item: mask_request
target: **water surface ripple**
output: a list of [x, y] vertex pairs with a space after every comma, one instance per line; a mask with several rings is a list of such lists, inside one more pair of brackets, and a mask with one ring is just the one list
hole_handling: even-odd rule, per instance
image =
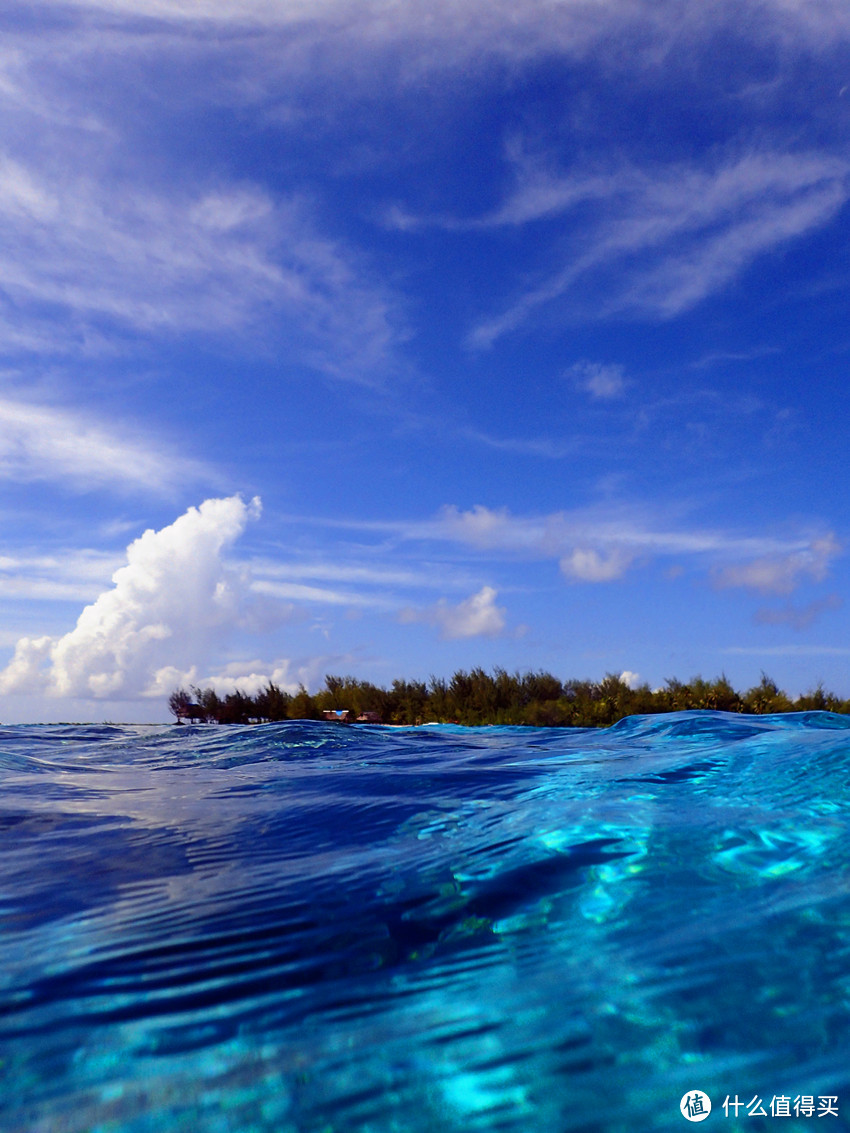
[[[295, 722], [247, 728], [0, 727], [0, 1068], [0, 1129], [36, 1133], [219, 1133], [420, 1133], [480, 1130], [622, 1133], [683, 1128], [678, 1099], [696, 1087], [712, 1096], [714, 1125], [751, 1129], [747, 1111], [725, 1117], [723, 1098], [836, 1096], [839, 1111], [822, 1128], [850, 1128], [850, 718], [820, 712], [768, 717], [683, 713], [630, 719], [602, 731], [436, 726], [404, 729]], [[792, 1114], [781, 1128], [808, 1129], [822, 1121]]]

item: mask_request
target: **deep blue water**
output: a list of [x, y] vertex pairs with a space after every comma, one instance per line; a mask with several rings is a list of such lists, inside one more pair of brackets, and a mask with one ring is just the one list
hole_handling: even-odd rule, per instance
[[[436, 726], [402, 729], [293, 722], [248, 728], [0, 727], [0, 1130], [46, 1133], [225, 1133], [420, 1133], [483, 1130], [628, 1133], [690, 1128], [678, 1111], [682, 1095], [699, 1088], [713, 1099], [707, 1128], [755, 1130], [773, 1119], [722, 1111], [723, 1100], [813, 1099], [813, 1115], [783, 1117], [783, 1130], [850, 1129], [850, 718], [821, 713], [768, 717], [688, 713], [630, 719], [604, 731]], [[839, 1116], [817, 1117], [821, 1097], [836, 1097]]]

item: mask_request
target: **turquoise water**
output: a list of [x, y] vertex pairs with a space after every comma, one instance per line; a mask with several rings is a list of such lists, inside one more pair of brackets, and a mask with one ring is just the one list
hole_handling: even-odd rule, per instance
[[[778, 1129], [850, 1128], [850, 719], [819, 712], [770, 718], [684, 713], [631, 719], [602, 731], [436, 726], [406, 729], [292, 722], [248, 728], [13, 727], [0, 729], [0, 1130], [7, 1131], [246, 1131], [315, 1133], [483, 1130], [630, 1133], [691, 1127], [678, 1112], [682, 1095], [705, 1090], [714, 1106], [703, 1128], [758, 1129], [773, 1118], [748, 1113], [751, 1098], [790, 1109]], [[829, 1096], [839, 1115], [816, 1116]]]

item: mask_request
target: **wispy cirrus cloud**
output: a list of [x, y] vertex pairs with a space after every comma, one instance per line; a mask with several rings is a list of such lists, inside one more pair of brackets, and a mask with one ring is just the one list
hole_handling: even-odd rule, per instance
[[415, 567], [377, 565], [353, 558], [348, 561], [341, 561], [337, 552], [331, 560], [316, 559], [296, 561], [286, 560], [274, 562], [268, 559], [253, 559], [250, 567], [258, 582], [285, 583], [309, 581], [336, 582], [373, 587], [383, 590], [393, 589], [444, 588], [448, 585], [467, 585], [467, 579], [448, 579], [444, 567], [441, 572], [433, 564], [418, 562]]
[[[140, 76], [151, 121], [169, 113], [167, 93], [180, 105], [259, 106], [266, 113], [311, 115], [303, 91], [386, 83], [390, 59], [396, 90], [431, 84], [435, 75], [476, 65], [485, 71], [498, 59], [529, 60], [554, 54], [583, 57], [620, 43], [619, 64], [627, 69], [668, 57], [672, 46], [719, 29], [760, 43], [786, 39], [799, 27], [813, 36], [850, 34], [850, 21], [839, 5], [769, 0], [743, 5], [759, 18], [742, 22], [740, 3], [697, 6], [679, 1], [611, 0], [601, 5], [578, 0], [556, 5], [477, 0], [467, 4], [334, 0], [306, 6], [301, 0], [253, 0], [237, 5], [211, 0], [69, 0], [68, 4], [35, 5], [46, 19], [35, 36], [26, 22], [12, 23], [0, 56], [0, 96], [5, 157], [0, 166], [0, 217], [6, 236], [0, 255], [0, 282], [15, 308], [0, 309], [0, 335], [15, 350], [47, 350], [51, 337], [40, 318], [46, 306], [67, 316], [67, 335], [52, 336], [52, 348], [96, 335], [105, 321], [140, 333], [256, 333], [285, 323], [288, 341], [309, 363], [339, 378], [377, 385], [409, 334], [398, 297], [345, 238], [329, 233], [301, 191], [273, 195], [259, 185], [220, 179], [197, 188], [196, 171], [134, 159], [132, 114], [109, 95], [124, 69]], [[568, 244], [561, 263], [538, 270], [537, 281], [471, 330], [470, 342], [484, 347], [525, 323], [537, 309], [574, 291], [576, 283], [604, 283], [608, 309], [669, 318], [723, 287], [758, 256], [826, 222], [846, 199], [847, 162], [812, 154], [751, 156], [717, 169], [596, 166], [568, 171], [529, 159], [515, 146], [509, 153], [515, 184], [499, 205], [474, 217], [418, 219], [396, 206], [395, 226], [495, 229], [569, 218], [578, 207], [590, 210], [589, 239]], [[187, 64], [193, 68], [193, 84], [182, 81]], [[36, 119], [38, 144], [29, 144]]]
[[[576, 235], [566, 228], [566, 264], [520, 295], [501, 314], [478, 324], [468, 338], [472, 346], [485, 347], [523, 325], [539, 308], [568, 295], [581, 279], [583, 287], [605, 281], [605, 297], [599, 308], [604, 315], [619, 312], [660, 319], [673, 317], [726, 286], [756, 259], [827, 223], [850, 198], [850, 163], [842, 157], [814, 152], [800, 154], [753, 152], [713, 169], [681, 166], [651, 170], [624, 169], [596, 183], [581, 196], [594, 204], [594, 218]], [[568, 212], [570, 197], [565, 193], [563, 210], [552, 210], [550, 191], [545, 207], [536, 215], [524, 205], [519, 211], [523, 223]], [[501, 223], [519, 223], [511, 206], [504, 205], [490, 218]]]
[[659, 558], [691, 563], [719, 588], [745, 588], [767, 593], [789, 594], [806, 582], [821, 582], [827, 577], [832, 563], [843, 551], [833, 532], [807, 532], [783, 538], [771, 535], [748, 534], [673, 522], [643, 506], [609, 504], [539, 515], [515, 515], [506, 508], [492, 509], [479, 504], [468, 510], [446, 505], [432, 519], [394, 522], [336, 521], [331, 525], [381, 533], [402, 541], [451, 543], [492, 559], [554, 560], [566, 578], [576, 582], [604, 583], [617, 580], [636, 567]]
[[353, 253], [316, 229], [304, 198], [279, 199], [251, 184], [222, 184], [199, 192], [133, 184], [109, 183], [61, 169], [31, 166], [8, 157], [0, 159], [0, 219], [6, 235], [0, 252], [0, 289], [15, 307], [18, 323], [31, 319], [35, 329], [6, 343], [14, 348], [45, 344], [37, 330], [46, 305], [66, 320], [73, 331], [64, 341], [53, 326], [52, 351], [73, 349], [78, 337], [109, 324], [129, 333], [178, 335], [204, 332], [218, 335], [259, 333], [272, 338], [277, 320], [288, 320], [303, 357], [334, 376], [370, 383], [378, 380], [402, 334], [389, 293], [360, 270]]
[[265, 579], [257, 579], [252, 586], [252, 590], [257, 593], [292, 602], [346, 607], [352, 609], [395, 610], [398, 604], [396, 600], [381, 593], [351, 589], [345, 590], [290, 581], [277, 581]]
[[26, 603], [33, 600], [57, 602], [72, 601], [92, 601], [120, 565], [121, 558], [107, 552], [89, 550], [63, 549], [61, 553], [39, 553], [22, 551], [0, 554], [0, 596], [7, 601]]
[[[293, 609], [304, 609], [324, 606], [352, 611], [372, 611], [378, 614], [393, 614], [412, 609], [409, 596], [424, 591], [457, 591], [470, 585], [471, 573], [457, 566], [435, 565], [419, 561], [415, 567], [380, 565], [364, 562], [358, 554], [336, 549], [329, 558], [322, 560], [273, 562], [267, 559], [254, 559], [245, 564], [253, 579], [251, 586], [252, 593], [292, 603]], [[442, 599], [435, 605], [427, 606], [428, 610], [455, 609]], [[429, 617], [406, 620], [434, 620]]]
[[168, 450], [159, 441], [97, 421], [91, 414], [28, 403], [8, 398], [0, 398], [0, 479], [22, 483], [48, 482], [79, 491], [94, 488], [123, 491], [142, 491], [167, 496], [189, 483], [216, 481], [218, 475], [207, 465]]
[[478, 429], [460, 426], [455, 432], [460, 439], [498, 451], [550, 460], [559, 460], [575, 452], [578, 445], [575, 441], [555, 440], [548, 436], [530, 437], [495, 436]]
[[[850, 16], [841, 0], [724, 0], [709, 6], [696, 6], [683, 0], [607, 0], [603, 3], [571, 0], [555, 5], [541, 5], [530, 0], [469, 0], [461, 6], [446, 0], [405, 0], [397, 4], [381, 0], [318, 0], [306, 5], [303, 0], [243, 0], [237, 6], [224, 0], [52, 0], [52, 7], [84, 12], [91, 18], [102, 12], [112, 23], [117, 17], [147, 17], [163, 26], [183, 24], [217, 33], [230, 29], [293, 31], [312, 43], [319, 29], [349, 42], [397, 46], [413, 38], [429, 49], [425, 61], [457, 64], [483, 54], [522, 59], [556, 51], [583, 54], [602, 41], [609, 45], [618, 32], [641, 32], [632, 49], [638, 59], [657, 64], [676, 45], [705, 38], [716, 28], [744, 29], [743, 33], [757, 42], [799, 42], [802, 36], [810, 46], [829, 45], [850, 34]], [[442, 54], [433, 59], [436, 46], [443, 46]]]

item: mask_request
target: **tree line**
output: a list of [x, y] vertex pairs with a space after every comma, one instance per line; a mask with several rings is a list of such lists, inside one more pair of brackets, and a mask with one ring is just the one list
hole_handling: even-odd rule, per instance
[[243, 724], [302, 719], [322, 719], [325, 712], [346, 708], [353, 716], [374, 714], [385, 724], [414, 725], [429, 721], [458, 723], [465, 725], [521, 725], [563, 727], [605, 727], [628, 715], [664, 713], [695, 708], [754, 714], [823, 710], [850, 714], [850, 700], [842, 700], [819, 685], [813, 690], [793, 700], [764, 673], [759, 684], [743, 692], [736, 691], [724, 675], [709, 682], [698, 676], [687, 682], [669, 678], [662, 688], [651, 689], [647, 683], [633, 688], [617, 675], [607, 674], [602, 681], [570, 680], [564, 682], [547, 672], [510, 673], [498, 667], [491, 673], [477, 668], [457, 671], [449, 680], [432, 676], [428, 682], [395, 680], [388, 689], [350, 676], [326, 676], [324, 687], [311, 695], [303, 685], [293, 694], [271, 683], [254, 695], [238, 691], [221, 696], [211, 688], [179, 688], [169, 697], [169, 709], [180, 722]]

